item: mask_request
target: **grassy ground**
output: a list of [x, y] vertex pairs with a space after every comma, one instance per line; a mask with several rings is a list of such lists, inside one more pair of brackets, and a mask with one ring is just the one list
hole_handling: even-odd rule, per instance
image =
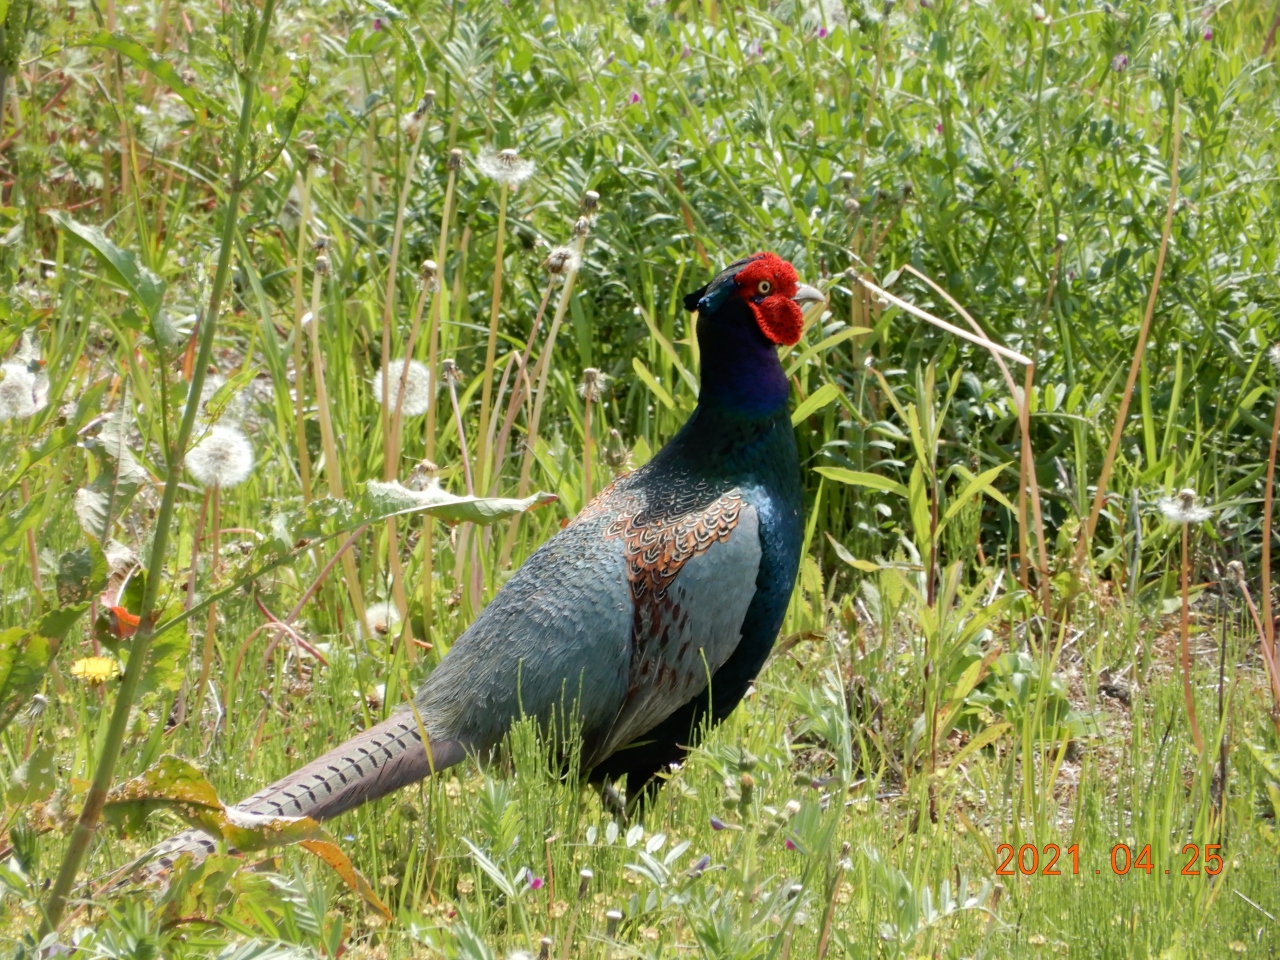
[[[13, 950], [32, 955], [58, 875], [73, 881], [58, 942], [83, 957], [505, 957], [522, 951], [559, 957], [1275, 956], [1280, 950], [1280, 746], [1253, 602], [1270, 611], [1266, 514], [1278, 376], [1265, 355], [1279, 333], [1274, 12], [1267, 4], [665, 3], [99, 3], [10, 1], [0, 44], [0, 275], [0, 498], [0, 771], [6, 790], [0, 929]], [[743, 706], [626, 818], [615, 816], [524, 726], [487, 770], [468, 765], [328, 825], [374, 894], [296, 845], [256, 872], [219, 856], [169, 886], [108, 891], [95, 883], [179, 825], [172, 796], [238, 799], [378, 719], [401, 702], [517, 564], [615, 474], [647, 459], [693, 409], [698, 358], [679, 299], [724, 262], [774, 248], [831, 297], [787, 358], [807, 485], [805, 561], [777, 651]], [[487, 526], [390, 512], [367, 481], [434, 479], [455, 495], [559, 498]], [[170, 766], [144, 792], [154, 816], [116, 795], [78, 870], [74, 821], [98, 785], [138, 776], [168, 754], [193, 761], [209, 779]], [[854, 274], [957, 324], [956, 300], [991, 337], [1036, 361], [1028, 392], [1016, 362], [1007, 381], [988, 353], [870, 294]], [[392, 416], [377, 372], [409, 352], [440, 375]], [[194, 456], [183, 473], [173, 448], [209, 442], [214, 423], [246, 439], [254, 464]], [[144, 607], [174, 627], [128, 636]]]

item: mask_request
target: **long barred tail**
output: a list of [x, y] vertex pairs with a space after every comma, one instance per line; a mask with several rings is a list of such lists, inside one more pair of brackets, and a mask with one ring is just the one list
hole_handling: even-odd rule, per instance
[[[270, 817], [311, 817], [321, 821], [420, 780], [436, 770], [447, 768], [463, 760], [467, 751], [457, 740], [431, 741], [431, 762], [424, 751], [419, 723], [412, 711], [402, 711], [356, 736], [288, 776], [267, 787], [235, 806], [236, 811]], [[199, 830], [189, 830], [157, 845], [138, 862], [145, 877], [157, 877], [168, 872], [181, 854], [188, 853], [198, 862], [217, 849], [213, 839]]]

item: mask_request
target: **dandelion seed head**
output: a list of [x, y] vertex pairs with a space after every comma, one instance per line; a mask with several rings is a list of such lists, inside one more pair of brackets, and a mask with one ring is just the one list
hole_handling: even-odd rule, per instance
[[315, 144], [307, 144], [305, 148], [305, 158], [307, 163], [311, 165], [317, 165], [321, 164], [323, 157], [319, 147]]
[[575, 238], [584, 238], [590, 233], [591, 219], [583, 215], [576, 220], [572, 231]]
[[254, 465], [254, 457], [252, 447], [242, 431], [234, 427], [219, 424], [212, 427], [203, 439], [188, 452], [185, 466], [194, 479], [203, 486], [228, 488], [236, 486], [248, 478]]
[[321, 277], [328, 276], [331, 271], [331, 263], [329, 258], [325, 253], [321, 253], [316, 256], [314, 266], [315, 273]]
[[846, 214], [852, 219], [858, 219], [861, 215], [861, 205], [859, 201], [852, 197], [847, 197], [843, 203]]
[[1199, 504], [1198, 495], [1193, 489], [1186, 488], [1178, 492], [1174, 497], [1161, 499], [1157, 504], [1164, 517], [1174, 523], [1185, 524], [1202, 522], [1211, 516], [1211, 510]]
[[569, 246], [559, 246], [552, 249], [544, 262], [546, 270], [554, 276], [560, 276], [569, 273], [575, 273], [579, 270], [581, 263], [581, 254], [576, 248]]
[[412, 417], [426, 413], [431, 397], [431, 378], [427, 367], [419, 361], [408, 359], [394, 361], [375, 374], [372, 383], [372, 389], [375, 401], [381, 406], [383, 400], [384, 378], [386, 378], [386, 393], [388, 404], [394, 411], [399, 395], [402, 376], [404, 380], [404, 395], [400, 408], [402, 415]]
[[399, 124], [401, 130], [408, 139], [416, 141], [421, 133], [425, 125], [425, 115], [415, 110], [401, 116]]
[[603, 390], [607, 383], [608, 377], [596, 368], [584, 368], [583, 373], [583, 378], [578, 387], [579, 394], [588, 404], [598, 401]]
[[427, 259], [422, 262], [419, 275], [424, 288], [429, 292], [433, 293], [439, 291], [438, 264], [433, 260]]
[[600, 199], [600, 194], [594, 190], [587, 190], [584, 194], [581, 201], [581, 208], [584, 214], [588, 215], [592, 214], [597, 210]]
[[447, 161], [447, 169], [451, 171], [457, 171], [464, 165], [465, 159], [465, 154], [463, 150], [459, 148], [451, 149]]
[[462, 374], [456, 362], [451, 359], [447, 359], [442, 362], [441, 375], [447, 385], [454, 386], [462, 382]]
[[1280, 342], [1277, 342], [1268, 349], [1268, 357], [1276, 372], [1280, 374]]
[[400, 616], [395, 606], [391, 603], [379, 602], [368, 606], [366, 610], [365, 622], [370, 636], [374, 638], [380, 638], [386, 636], [400, 621]]
[[1227, 573], [1234, 585], [1244, 593], [1246, 580], [1243, 564], [1237, 560], [1232, 560], [1227, 565]]
[[477, 159], [477, 167], [483, 175], [508, 188], [515, 188], [530, 177], [535, 169], [534, 161], [521, 158], [517, 150], [510, 148], [495, 152], [490, 148], [483, 149]]
[[0, 421], [12, 419], [25, 419], [31, 416], [38, 410], [36, 377], [25, 363], [9, 362], [0, 366]]

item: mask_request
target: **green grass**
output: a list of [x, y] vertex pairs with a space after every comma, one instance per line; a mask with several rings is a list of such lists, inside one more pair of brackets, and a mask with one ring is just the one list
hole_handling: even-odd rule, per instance
[[[0, 930], [9, 948], [33, 956], [40, 916], [104, 746], [120, 683], [88, 685], [72, 669], [109, 637], [97, 547], [114, 540], [147, 565], [157, 526], [168, 521], [157, 606], [182, 605], [197, 536], [196, 597], [209, 597], [318, 529], [338, 536], [233, 590], [216, 604], [209, 689], [198, 692], [207, 616], [156, 638], [118, 757], [117, 784], [171, 754], [197, 762], [225, 801], [239, 799], [378, 719], [405, 698], [517, 564], [582, 507], [586, 461], [593, 491], [661, 446], [693, 408], [698, 360], [680, 297], [738, 255], [775, 248], [832, 299], [788, 357], [806, 478], [806, 556], [778, 649], [748, 700], [626, 821], [614, 817], [527, 726], [486, 770], [470, 764], [333, 822], [330, 832], [395, 915], [390, 923], [317, 858], [293, 846], [265, 873], [217, 858], [163, 890], [88, 886], [179, 826], [169, 813], [125, 833], [104, 825], [91, 845], [58, 937], [81, 957], [504, 957], [552, 938], [552, 957], [1136, 957], [1275, 956], [1280, 938], [1280, 752], [1256, 630], [1226, 568], [1237, 560], [1260, 599], [1265, 475], [1278, 380], [1265, 352], [1279, 334], [1276, 52], [1262, 50], [1276, 12], [1267, 4], [826, 4], [289, 3], [275, 11], [261, 63], [244, 50], [254, 27], [242, 2], [106, 6], [10, 3], [0, 69], [11, 80], [0, 135], [0, 355], [10, 359], [29, 330], [49, 376], [48, 406], [0, 427], [0, 771], [6, 794]], [[538, 430], [526, 397], [488, 494], [555, 493], [558, 502], [483, 529], [413, 516], [371, 525], [303, 607], [296, 627], [327, 667], [264, 622], [293, 608], [346, 538], [347, 520], [301, 516], [303, 461], [316, 496], [337, 476], [355, 501], [364, 482], [426, 470], [459, 495], [467, 483], [447, 390], [427, 416], [408, 416], [392, 467], [372, 377], [412, 336], [423, 259], [440, 261], [439, 289], [425, 298], [414, 356], [453, 360], [467, 453], [476, 459], [487, 373], [500, 428], [518, 356], [546, 364]], [[200, 412], [196, 440], [210, 420], [241, 421], [257, 459], [249, 479], [219, 493], [221, 568], [213, 570], [204, 492], [187, 473], [167, 516], [160, 499], [186, 400], [184, 352], [211, 298], [236, 145], [260, 160], [239, 201], [210, 360], [228, 384]], [[996, 339], [1036, 360], [1029, 429], [1045, 536], [1019, 517], [1019, 409], [988, 354], [865, 294], [849, 267], [948, 321], [955, 311], [906, 266], [934, 279]], [[1179, 186], [1152, 326], [1101, 520], [1081, 566], [1074, 562], [1147, 303], [1169, 199], [1175, 124], [1179, 134]], [[1207, 759], [1194, 753], [1178, 663], [1180, 534], [1157, 503], [1193, 487], [1213, 513], [1190, 529], [1192, 681]], [[485, 369], [500, 194], [476, 163], [486, 148], [516, 148], [536, 169], [508, 198], [495, 364]], [[1002, 844], [1078, 846], [1080, 875], [997, 876]], [[586, 190], [600, 193], [572, 283], [547, 277], [548, 249], [571, 242]], [[403, 606], [418, 652], [358, 629], [358, 609], [381, 601]], [[324, 441], [317, 416], [310, 334], [298, 321], [315, 304], [334, 443]], [[1182, 876], [1184, 844], [1221, 844], [1222, 874]], [[1112, 872], [1115, 844], [1150, 850], [1152, 871]], [[585, 443], [583, 369], [608, 376]], [[417, 156], [403, 116], [434, 89]], [[464, 154], [442, 235], [449, 150]], [[235, 120], [252, 70], [250, 128], [238, 137]], [[315, 233], [327, 236], [328, 275], [314, 273]], [[81, 612], [47, 659], [59, 614]], [[143, 475], [121, 468], [118, 425]], [[303, 206], [315, 223], [298, 249]]]

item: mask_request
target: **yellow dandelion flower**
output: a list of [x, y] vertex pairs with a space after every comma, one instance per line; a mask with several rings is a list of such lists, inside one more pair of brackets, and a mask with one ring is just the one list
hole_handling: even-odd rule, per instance
[[109, 680], [117, 678], [121, 672], [120, 662], [111, 657], [96, 656], [79, 659], [71, 665], [71, 674], [81, 678], [91, 685], [102, 684]]

